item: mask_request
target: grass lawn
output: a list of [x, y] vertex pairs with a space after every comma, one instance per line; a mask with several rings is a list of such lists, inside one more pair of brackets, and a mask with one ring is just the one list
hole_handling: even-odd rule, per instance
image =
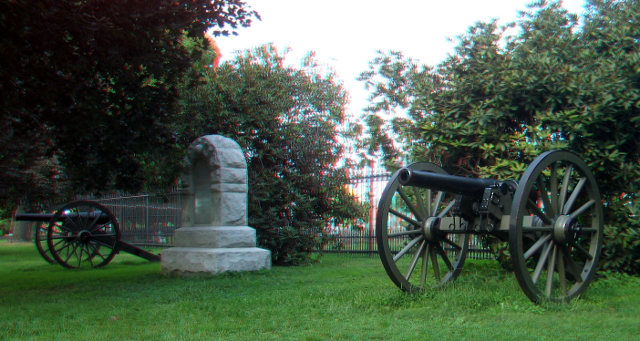
[[321, 263], [303, 267], [277, 267], [269, 271], [202, 277], [165, 277], [160, 274], [160, 265], [126, 254], [120, 254], [105, 268], [74, 271], [45, 263], [32, 244], [12, 244], [0, 240], [0, 338], [8, 340], [382, 340], [640, 340], [640, 278], [612, 274], [593, 283], [582, 298], [567, 305], [538, 306], [531, 303], [519, 289], [514, 275], [503, 270], [494, 261], [468, 261], [458, 282], [446, 288], [417, 295], [408, 295], [396, 288], [386, 274], [377, 256], [324, 255]]

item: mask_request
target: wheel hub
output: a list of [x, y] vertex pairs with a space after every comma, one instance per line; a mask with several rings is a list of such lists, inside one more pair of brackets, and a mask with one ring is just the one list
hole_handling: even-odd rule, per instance
[[424, 220], [422, 231], [424, 238], [429, 241], [434, 241], [438, 239], [440, 223], [441, 219], [437, 217], [430, 217]]
[[557, 217], [554, 224], [553, 235], [554, 241], [561, 243], [575, 242], [579, 237], [582, 231], [582, 228], [577, 219], [572, 218], [566, 215], [562, 215]]
[[92, 235], [89, 231], [83, 230], [85, 231], [81, 231], [78, 235], [78, 239], [81, 243], [86, 244], [87, 244], [91, 241], [92, 237]]

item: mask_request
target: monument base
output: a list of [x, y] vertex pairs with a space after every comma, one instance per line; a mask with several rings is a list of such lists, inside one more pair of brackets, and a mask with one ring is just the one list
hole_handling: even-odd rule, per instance
[[184, 227], [180, 228], [175, 231], [175, 247], [218, 248], [250, 248], [255, 247], [256, 234], [255, 229], [247, 226], [218, 226], [196, 225], [192, 227]]
[[219, 274], [225, 272], [254, 271], [271, 268], [271, 258], [270, 251], [256, 247], [246, 248], [202, 248], [180, 247], [174, 247], [162, 251], [161, 257], [162, 269], [163, 274], [187, 275], [208, 274]]

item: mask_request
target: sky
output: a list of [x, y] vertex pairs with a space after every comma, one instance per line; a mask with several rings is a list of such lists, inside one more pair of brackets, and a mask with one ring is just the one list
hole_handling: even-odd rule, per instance
[[[362, 82], [357, 81], [356, 77], [368, 68], [368, 64], [376, 55], [376, 50], [388, 51], [392, 50], [399, 51], [423, 64], [436, 65], [452, 53], [455, 44], [447, 41], [447, 37], [453, 37], [465, 33], [468, 27], [478, 21], [488, 21], [495, 18], [504, 23], [517, 19], [517, 10], [524, 10], [531, 0], [316, 0], [244, 0], [248, 5], [259, 13], [262, 21], [255, 20], [249, 28], [238, 29], [238, 36], [218, 37], [216, 42], [222, 53], [222, 61], [233, 59], [236, 51], [242, 50], [273, 42], [279, 49], [292, 48], [289, 63], [295, 66], [306, 52], [314, 50], [318, 61], [333, 68], [349, 93], [351, 98], [349, 109], [352, 114], [358, 114], [367, 103], [367, 93]], [[563, 0], [563, 6], [573, 13], [582, 13], [585, 0]]]

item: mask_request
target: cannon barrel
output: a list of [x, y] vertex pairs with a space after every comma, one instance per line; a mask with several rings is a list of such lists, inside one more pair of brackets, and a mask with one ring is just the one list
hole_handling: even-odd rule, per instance
[[[15, 221], [27, 221], [48, 222], [54, 217], [55, 213], [21, 213], [15, 215]], [[109, 216], [103, 213], [102, 213], [97, 221], [99, 224], [103, 224], [109, 222], [110, 220]], [[95, 219], [98, 214], [91, 212], [93, 213], [80, 213], [80, 217], [84, 219]], [[61, 215], [59, 220], [62, 221], [66, 218], [70, 218], [74, 219], [78, 218], [78, 213], [69, 213], [64, 215]]]
[[488, 179], [470, 178], [445, 174], [414, 170], [406, 168], [400, 170], [398, 179], [399, 183], [406, 186], [411, 186], [453, 193], [478, 199], [482, 199], [483, 195], [485, 189], [499, 184], [498, 180]]

